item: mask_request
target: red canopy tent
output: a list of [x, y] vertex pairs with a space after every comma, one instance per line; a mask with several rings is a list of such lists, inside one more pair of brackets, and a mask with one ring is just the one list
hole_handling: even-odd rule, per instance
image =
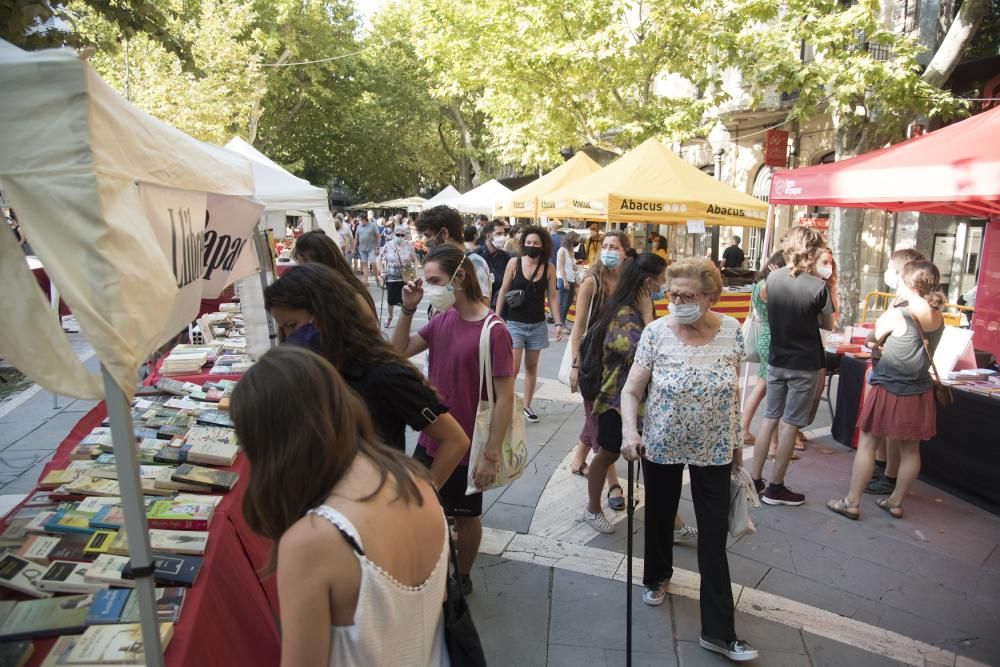
[[834, 163], [778, 172], [773, 175], [769, 202], [773, 205], [805, 205], [921, 212], [940, 215], [988, 217], [992, 224], [987, 225], [983, 248], [975, 315], [972, 326], [976, 348], [989, 350], [1000, 358], [1000, 208], [1000, 111], [999, 107], [932, 132], [892, 146]]

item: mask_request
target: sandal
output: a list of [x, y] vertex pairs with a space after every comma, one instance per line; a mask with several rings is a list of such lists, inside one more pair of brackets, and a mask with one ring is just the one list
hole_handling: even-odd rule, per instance
[[[615, 511], [625, 511], [626, 505], [623, 489], [618, 483], [608, 488], [607, 496], [609, 508]], [[615, 489], [619, 490], [624, 495], [618, 496], [612, 496], [611, 494]]]
[[794, 450], [799, 451], [806, 451], [806, 444], [807, 438], [800, 430], [796, 436], [796, 442], [795, 440]]
[[589, 466], [585, 461], [579, 468], [575, 469], [571, 467], [570, 469], [572, 474], [586, 478], [589, 476]]
[[876, 501], [877, 505], [888, 513], [895, 519], [903, 519], [903, 510], [902, 505], [893, 505], [889, 503], [889, 498], [883, 498]]
[[826, 505], [829, 510], [852, 520], [858, 520], [860, 515], [859, 508], [859, 504], [849, 504], [846, 499], [832, 500], [828, 500]]

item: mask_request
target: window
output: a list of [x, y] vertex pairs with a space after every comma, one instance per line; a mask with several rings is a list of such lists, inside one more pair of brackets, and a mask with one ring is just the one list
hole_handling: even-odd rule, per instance
[[908, 33], [915, 31], [918, 27], [918, 16], [919, 0], [904, 0], [903, 4], [902, 21], [902, 33]]

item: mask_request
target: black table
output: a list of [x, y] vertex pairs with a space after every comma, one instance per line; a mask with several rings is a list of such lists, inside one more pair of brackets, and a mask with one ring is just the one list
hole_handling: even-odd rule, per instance
[[831, 428], [831, 435], [836, 441], [849, 447], [856, 448], [857, 443], [854, 437], [867, 370], [869, 366], [869, 360], [859, 359], [846, 355], [841, 358], [838, 371], [839, 375], [837, 394], [834, 416]]

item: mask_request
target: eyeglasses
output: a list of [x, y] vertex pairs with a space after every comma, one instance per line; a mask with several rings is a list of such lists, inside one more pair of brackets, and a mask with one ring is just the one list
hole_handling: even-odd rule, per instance
[[404, 234], [395, 234], [394, 236], [397, 238], [406, 238], [406, 235]]
[[673, 291], [669, 291], [668, 296], [669, 300], [674, 303], [687, 304], [695, 303], [700, 295], [701, 294], [682, 293]]

